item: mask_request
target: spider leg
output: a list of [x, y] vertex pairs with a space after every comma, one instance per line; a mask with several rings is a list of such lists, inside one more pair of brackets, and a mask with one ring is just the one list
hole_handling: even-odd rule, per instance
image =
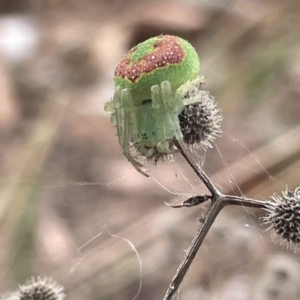
[[115, 115], [117, 127], [117, 133], [120, 146], [121, 145], [123, 151], [123, 146], [124, 126], [124, 112], [122, 100], [122, 88], [119, 86], [117, 86], [115, 91], [112, 102], [114, 103]]
[[[187, 82], [180, 86], [177, 90], [175, 94], [175, 102], [176, 104], [183, 103], [184, 98], [188, 92], [192, 91], [192, 90], [197, 88], [197, 82], [193, 81], [187, 81]], [[180, 108], [180, 105], [177, 107], [181, 109], [184, 107]], [[180, 111], [179, 112], [180, 114]]]
[[150, 176], [141, 169], [143, 165], [132, 157], [130, 151], [130, 141], [136, 137], [137, 137], [136, 130], [136, 109], [133, 103], [132, 97], [129, 89], [123, 89], [120, 96], [118, 93], [117, 105], [115, 105], [117, 120], [117, 125], [119, 140], [124, 155], [135, 168], [139, 172], [148, 178]]
[[205, 84], [205, 80], [204, 76], [200, 76], [200, 75], [198, 76], [192, 80], [190, 81], [192, 85], [196, 86], [200, 85], [200, 89], [201, 87], [201, 86]]
[[177, 110], [179, 105], [181, 111], [183, 107], [182, 99], [180, 103], [175, 102], [173, 97], [171, 83], [168, 81], [163, 81], [161, 84], [162, 105], [165, 107], [165, 117], [170, 121], [167, 123], [172, 125], [170, 130], [172, 131], [168, 132], [168, 128], [165, 129], [166, 133], [166, 136], [170, 137], [173, 133], [175, 137], [175, 138], [181, 146], [183, 149], [184, 147], [183, 136], [181, 131]]
[[162, 153], [169, 153], [170, 151], [169, 147], [169, 143], [167, 140], [166, 130], [167, 131], [166, 125], [170, 124], [170, 122], [168, 122], [169, 115], [167, 113], [167, 107], [161, 98], [160, 89], [159, 85], [153, 85], [151, 88], [151, 94], [153, 111], [154, 111], [153, 115], [155, 122], [154, 121], [155, 126], [154, 131], [155, 132], [158, 143], [157, 144], [157, 150]]
[[201, 85], [205, 83], [204, 78], [204, 76], [197, 76], [197, 77], [190, 81], [188, 81], [182, 85], [177, 90], [175, 94], [175, 102], [177, 106], [177, 114], [179, 115], [181, 112], [184, 106], [198, 102], [200, 102], [205, 94], [207, 94], [207, 92], [200, 89]]

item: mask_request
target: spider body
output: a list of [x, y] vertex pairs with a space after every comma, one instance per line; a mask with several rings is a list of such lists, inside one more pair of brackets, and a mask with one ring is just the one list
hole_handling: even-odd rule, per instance
[[136, 169], [144, 175], [148, 176], [146, 172], [142, 170], [143, 164], [140, 158], [145, 159], [154, 159], [155, 163], [161, 158], [177, 152], [175, 141], [184, 147], [183, 137], [178, 117], [185, 106], [201, 101], [197, 93], [193, 93], [204, 80], [199, 74], [200, 64], [198, 56], [194, 48], [186, 41], [178, 37], [166, 35], [162, 35], [147, 40], [131, 49], [122, 59], [116, 69], [114, 79], [116, 88], [112, 101], [106, 103], [105, 109], [113, 114], [111, 120], [116, 125], [119, 141], [124, 154]]
[[163, 81], [171, 81], [173, 93], [185, 82], [196, 77], [199, 73], [200, 69], [200, 62], [197, 54], [192, 45], [183, 39], [175, 36], [167, 35], [156, 36], [141, 43], [134, 47], [125, 54], [116, 68], [114, 81], [116, 87], [120, 85], [123, 89], [127, 88], [131, 90], [133, 100], [135, 105], [139, 105], [145, 100], [151, 99], [151, 93], [150, 88], [154, 85], [158, 85]]

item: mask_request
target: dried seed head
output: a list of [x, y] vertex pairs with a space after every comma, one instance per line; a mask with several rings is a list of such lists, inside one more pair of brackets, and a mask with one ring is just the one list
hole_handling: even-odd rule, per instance
[[31, 279], [27, 280], [25, 284], [20, 286], [18, 290], [9, 294], [2, 295], [1, 300], [65, 300], [65, 295], [62, 286], [58, 285], [52, 278], [44, 276], [40, 276], [36, 277], [32, 277]]
[[282, 197], [276, 194], [272, 195], [267, 209], [268, 215], [262, 219], [264, 219], [264, 223], [269, 225], [269, 230], [271, 230], [271, 238], [283, 246], [296, 252], [299, 252], [300, 248], [300, 186], [293, 191], [287, 189], [282, 192]]
[[196, 146], [202, 145], [206, 149], [212, 147], [212, 144], [216, 138], [220, 136], [222, 132], [221, 127], [222, 115], [220, 109], [217, 108], [216, 102], [214, 97], [210, 96], [207, 91], [198, 90], [193, 93], [200, 97], [200, 101], [192, 104], [186, 105], [183, 110], [179, 116], [180, 125], [183, 136], [184, 142], [192, 146], [198, 147]]

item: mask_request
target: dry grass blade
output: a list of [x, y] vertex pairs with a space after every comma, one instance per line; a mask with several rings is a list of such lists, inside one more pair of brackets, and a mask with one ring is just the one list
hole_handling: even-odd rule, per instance
[[[35, 233], [34, 228], [26, 228], [28, 224], [35, 225], [30, 223], [28, 219], [24, 220], [23, 225], [19, 223], [23, 214], [28, 207], [33, 208], [32, 202], [34, 202], [33, 196], [39, 185], [39, 178], [46, 158], [58, 132], [58, 128], [69, 100], [67, 96], [63, 93], [59, 95], [54, 95], [47, 104], [37, 123], [28, 136], [15, 159], [11, 164], [13, 166], [9, 175], [8, 183], [1, 191], [0, 216], [0, 242], [2, 246], [0, 253], [1, 268], [4, 270], [8, 267], [8, 262], [7, 257], [8, 253], [14, 253], [13, 257], [16, 259], [17, 251], [23, 251], [22, 260], [28, 259], [24, 253], [25, 249], [19, 249], [15, 247], [13, 242], [17, 233], [21, 239], [23, 235], [15, 231], [17, 227], [20, 231], [24, 227], [28, 232]], [[28, 276], [25, 266], [28, 266], [28, 261], [23, 261], [24, 265], [23, 268], [19, 268], [20, 272], [26, 276], [17, 281], [22, 282]], [[19, 264], [15, 266], [17, 272]], [[17, 263], [22, 265], [21, 260]], [[7, 272], [2, 272], [2, 276]]]

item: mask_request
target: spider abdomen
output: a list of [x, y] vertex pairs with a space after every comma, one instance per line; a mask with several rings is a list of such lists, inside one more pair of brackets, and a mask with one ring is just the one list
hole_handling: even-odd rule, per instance
[[199, 73], [200, 69], [200, 62], [197, 53], [192, 45], [186, 41], [176, 36], [166, 35], [162, 35], [148, 39], [134, 47], [122, 58], [115, 71], [115, 86], [120, 86], [131, 90], [134, 103], [138, 105], [142, 103], [144, 99], [151, 99], [151, 86], [159, 84], [166, 80], [172, 82], [173, 93], [185, 82], [196, 77]]

